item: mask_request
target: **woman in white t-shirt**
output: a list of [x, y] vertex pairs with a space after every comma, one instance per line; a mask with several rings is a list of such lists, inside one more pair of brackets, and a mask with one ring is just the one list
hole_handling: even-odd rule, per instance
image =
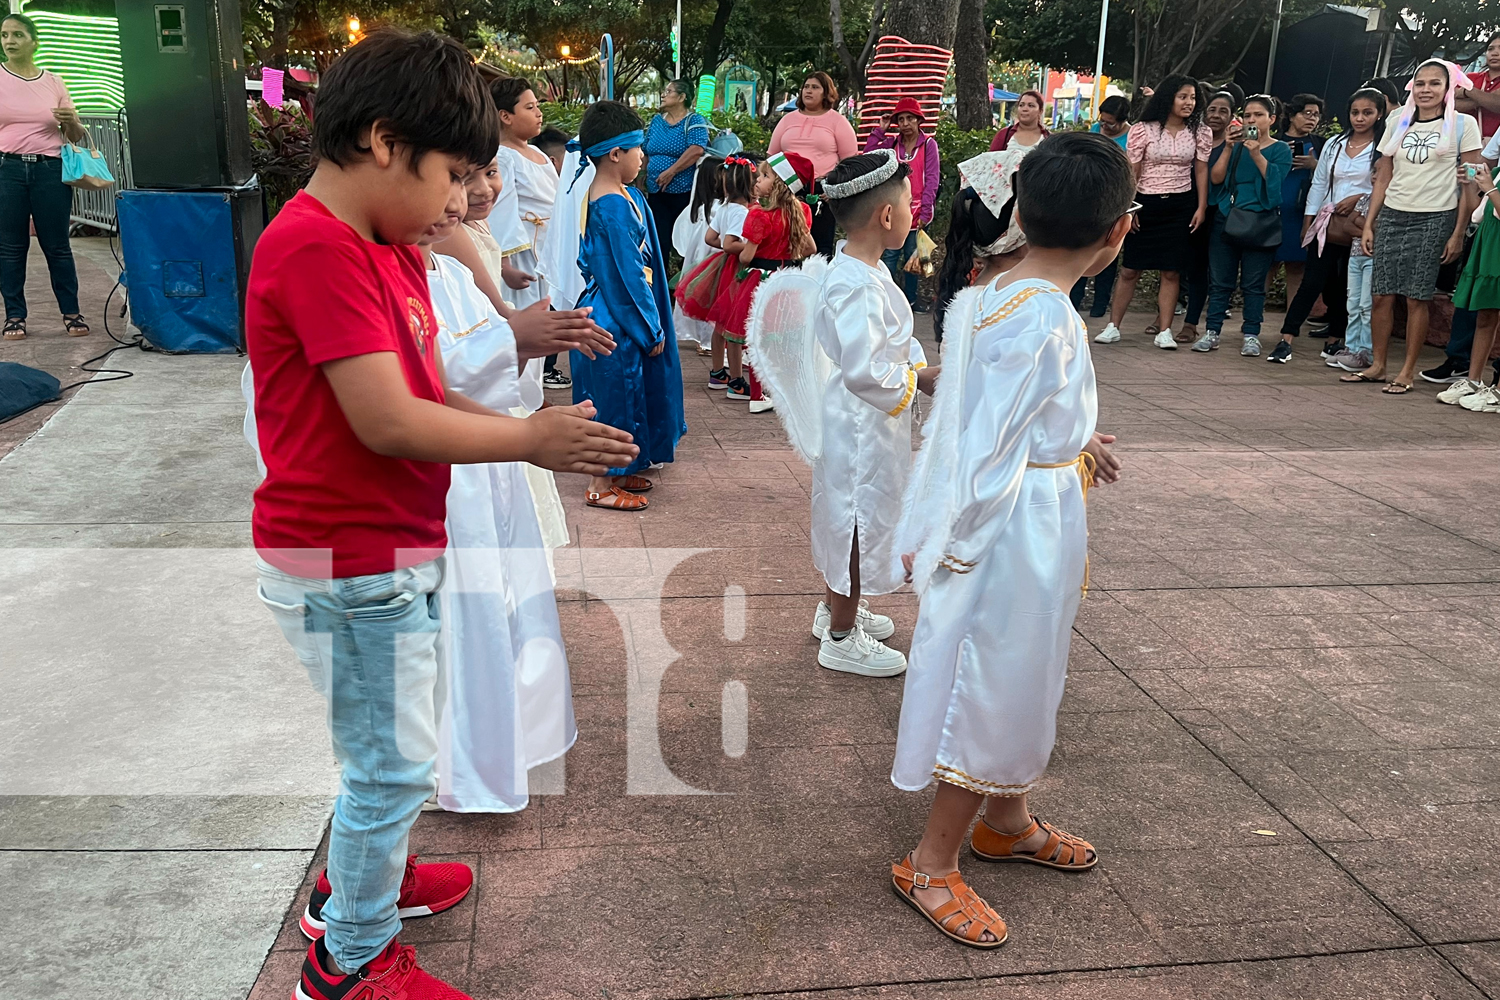
[[1471, 185], [1460, 192], [1458, 163], [1479, 163], [1481, 143], [1480, 128], [1472, 116], [1455, 111], [1454, 90], [1466, 79], [1457, 65], [1433, 58], [1419, 66], [1409, 86], [1408, 102], [1388, 116], [1362, 241], [1364, 252], [1372, 257], [1373, 365], [1356, 375], [1360, 381], [1385, 381], [1387, 350], [1392, 331], [1396, 296], [1407, 299], [1406, 354], [1402, 370], [1382, 391], [1393, 396], [1411, 391], [1428, 325], [1428, 302], [1434, 297], [1439, 267], [1460, 255], [1468, 219], [1474, 207]]
[[25, 300], [26, 266], [32, 224], [47, 264], [67, 334], [85, 336], [91, 331], [79, 312], [77, 274], [68, 237], [73, 190], [62, 182], [60, 150], [62, 139], [75, 143], [86, 134], [63, 80], [33, 63], [39, 40], [35, 24], [22, 14], [10, 13], [0, 19], [0, 47], [6, 60], [0, 67], [0, 288], [5, 304], [4, 340], [19, 340], [26, 336], [27, 305]]

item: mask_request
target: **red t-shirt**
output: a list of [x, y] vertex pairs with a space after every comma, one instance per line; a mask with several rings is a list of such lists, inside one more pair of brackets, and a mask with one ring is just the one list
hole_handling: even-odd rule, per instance
[[438, 402], [445, 398], [437, 367], [438, 347], [424, 264], [417, 247], [369, 243], [304, 191], [287, 203], [256, 244], [247, 293], [246, 340], [254, 377], [257, 431], [266, 477], [254, 494], [253, 541], [262, 558], [287, 573], [312, 578], [342, 578], [383, 573], [440, 556], [446, 544], [445, 519], [449, 465], [384, 457], [363, 446], [350, 427], [320, 366], [339, 359], [379, 352], [395, 352], [413, 396]]
[[[742, 237], [748, 243], [757, 244], [756, 257], [771, 260], [785, 260], [796, 259], [789, 246], [789, 234], [783, 214], [779, 209], [768, 210], [758, 205], [752, 205], [742, 228]], [[812, 212], [808, 204], [798, 201], [807, 226], [811, 226]]]
[[[1500, 76], [1491, 77], [1487, 69], [1476, 72], [1468, 73], [1469, 89], [1485, 92], [1500, 90]], [[1479, 109], [1476, 116], [1479, 120], [1482, 136], [1487, 139], [1492, 136], [1500, 125], [1500, 113]]]

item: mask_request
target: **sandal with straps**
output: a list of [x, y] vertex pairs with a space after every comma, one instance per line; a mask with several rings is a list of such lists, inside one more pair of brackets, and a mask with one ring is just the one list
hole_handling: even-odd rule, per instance
[[[1008, 931], [1004, 921], [955, 871], [945, 876], [933, 876], [916, 871], [911, 853], [892, 866], [892, 886], [898, 895], [927, 919], [944, 935], [961, 944], [984, 950], [997, 948], [1007, 941]], [[929, 912], [914, 896], [915, 889], [948, 888], [954, 897]], [[982, 935], [989, 930], [995, 941], [982, 941]]]
[[586, 493], [586, 502], [588, 506], [613, 510], [635, 511], [646, 508], [649, 502], [646, 498], [629, 492], [618, 486], [612, 486], [609, 490], [602, 493], [590, 491]]
[[91, 330], [81, 313], [69, 315], [64, 315], [65, 324], [65, 332], [72, 337], [82, 337], [90, 334]]
[[625, 475], [611, 478], [613, 486], [635, 493], [644, 493], [654, 488], [654, 482], [647, 478], [636, 475]]
[[24, 339], [27, 335], [25, 320], [21, 318], [10, 318], [5, 321], [3, 332], [3, 339], [9, 341]]
[[[992, 828], [981, 818], [971, 834], [971, 848], [975, 856], [987, 862], [1026, 862], [1066, 871], [1083, 871], [1094, 867], [1098, 861], [1098, 855], [1091, 844], [1078, 837], [1060, 830], [1032, 815], [1030, 825], [1018, 835], [1005, 834]], [[1044, 831], [1049, 835], [1041, 847], [1033, 851], [1017, 850], [1016, 845], [1039, 830]]]

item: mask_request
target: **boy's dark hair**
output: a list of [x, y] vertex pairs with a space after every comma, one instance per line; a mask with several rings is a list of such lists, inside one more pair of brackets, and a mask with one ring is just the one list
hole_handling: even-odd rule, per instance
[[1388, 105], [1398, 108], [1404, 101], [1399, 88], [1390, 78], [1373, 78], [1362, 84], [1361, 89], [1374, 89], [1380, 91], [1387, 101]]
[[490, 94], [498, 111], [512, 113], [521, 96], [527, 91], [534, 89], [527, 79], [520, 77], [508, 77], [492, 80], [489, 85]]
[[367, 154], [368, 129], [381, 120], [410, 151], [409, 167], [415, 173], [423, 156], [432, 150], [463, 158], [475, 165], [489, 164], [499, 143], [499, 125], [493, 102], [470, 53], [457, 40], [428, 31], [413, 33], [391, 27], [375, 30], [331, 64], [321, 78], [313, 121], [312, 147], [315, 158], [346, 167]]
[[1017, 211], [1029, 245], [1038, 248], [1081, 249], [1097, 243], [1130, 207], [1135, 191], [1135, 177], [1125, 154], [1114, 141], [1096, 133], [1072, 132], [1053, 136], [1022, 159], [1017, 176]]
[[1099, 111], [1103, 113], [1107, 113], [1122, 121], [1128, 117], [1130, 106], [1129, 100], [1122, 95], [1116, 94], [1108, 97], [1100, 104]]
[[541, 150], [549, 152], [556, 149], [565, 148], [570, 139], [566, 132], [556, 127], [547, 126], [536, 136], [531, 139], [529, 144]]
[[[835, 199], [824, 196], [833, 212], [835, 220], [848, 232], [865, 225], [880, 207], [901, 197], [902, 182], [910, 174], [906, 163], [898, 163], [895, 172], [889, 179], [873, 188], [850, 197]], [[865, 153], [846, 158], [838, 163], [823, 180], [824, 186], [842, 184], [863, 177], [888, 164], [890, 158], [882, 153]]]
[[[628, 106], [618, 101], [598, 101], [587, 108], [580, 122], [578, 140], [580, 145], [585, 149], [628, 132], [644, 130], [644, 124], [638, 114]], [[602, 157], [589, 157], [596, 165]]]

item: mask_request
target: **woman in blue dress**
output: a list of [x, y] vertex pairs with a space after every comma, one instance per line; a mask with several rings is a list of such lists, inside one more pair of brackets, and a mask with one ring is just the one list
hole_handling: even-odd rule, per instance
[[690, 80], [673, 80], [662, 90], [660, 112], [654, 116], [645, 132], [643, 147], [646, 155], [645, 167], [649, 205], [654, 216], [658, 242], [663, 248], [671, 246], [671, 233], [679, 215], [689, 205], [697, 165], [709, 144], [710, 134], [707, 120], [691, 108], [693, 86]]
[[616, 343], [613, 353], [590, 359], [576, 350], [570, 353], [574, 401], [593, 400], [599, 421], [631, 433], [641, 452], [632, 464], [591, 479], [586, 498], [590, 506], [619, 510], [641, 510], [649, 504], [643, 494], [655, 485], [640, 473], [651, 466], [673, 461], [676, 443], [685, 431], [681, 378], [665, 263], [651, 211], [643, 195], [631, 185], [644, 161], [642, 123], [633, 110], [618, 102], [602, 101], [590, 106], [581, 122], [578, 143], [596, 170], [585, 208], [578, 262], [585, 286], [577, 308], [592, 308], [592, 320], [612, 335]]

